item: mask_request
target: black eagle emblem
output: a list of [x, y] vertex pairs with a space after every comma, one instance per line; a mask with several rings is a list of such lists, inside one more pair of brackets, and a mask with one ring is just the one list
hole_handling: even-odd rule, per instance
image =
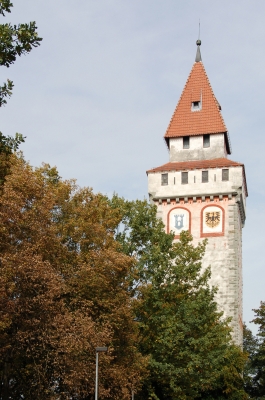
[[220, 221], [220, 213], [219, 211], [215, 211], [213, 212], [206, 212], [206, 224], [208, 227], [213, 228], [219, 225]]

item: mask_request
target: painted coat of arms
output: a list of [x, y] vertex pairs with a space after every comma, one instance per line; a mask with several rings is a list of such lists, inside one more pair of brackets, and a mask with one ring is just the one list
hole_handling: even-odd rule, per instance
[[213, 228], [217, 227], [220, 223], [221, 218], [220, 217], [220, 213], [219, 211], [215, 211], [213, 212], [206, 212], [205, 215], [205, 221], [207, 226], [211, 228]]
[[184, 227], [184, 223], [183, 218], [184, 220], [184, 214], [176, 214], [175, 216], [174, 214], [175, 222], [175, 228], [179, 230], [180, 229]]

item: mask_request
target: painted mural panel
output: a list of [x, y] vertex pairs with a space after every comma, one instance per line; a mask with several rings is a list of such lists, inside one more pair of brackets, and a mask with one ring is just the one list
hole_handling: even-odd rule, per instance
[[222, 208], [217, 206], [208, 206], [203, 209], [202, 216], [202, 233], [205, 234], [211, 234], [222, 233], [223, 231], [223, 225], [224, 213]]
[[188, 210], [184, 208], [175, 208], [170, 211], [168, 221], [168, 232], [172, 231], [176, 234], [174, 235], [177, 236], [184, 230], [189, 230], [190, 228], [190, 214]]

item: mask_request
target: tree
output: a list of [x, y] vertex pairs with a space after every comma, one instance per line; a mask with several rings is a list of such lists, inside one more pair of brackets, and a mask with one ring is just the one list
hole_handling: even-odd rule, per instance
[[116, 232], [116, 240], [120, 243], [122, 252], [131, 257], [135, 258], [136, 262], [130, 278], [132, 295], [137, 294], [137, 288], [142, 283], [147, 283], [157, 269], [162, 265], [168, 265], [174, 258], [175, 254], [173, 246], [173, 235], [165, 233], [164, 225], [161, 219], [157, 218], [157, 210], [155, 206], [151, 206], [145, 201], [136, 200], [131, 202], [114, 195], [110, 202], [111, 206], [120, 212], [120, 222]]
[[[33, 48], [39, 46], [42, 39], [38, 36], [36, 24], [35, 22], [25, 23], [12, 26], [10, 23], [0, 24], [0, 65], [3, 66], [10, 67], [16, 60], [17, 56], [20, 56], [24, 54], [28, 54]], [[6, 98], [11, 97], [13, 86], [13, 81], [7, 80], [0, 89], [0, 107], [6, 104]], [[9, 0], [0, 0], [0, 14], [5, 17], [5, 13], [10, 13], [13, 5]]]
[[258, 350], [259, 342], [257, 337], [253, 335], [252, 331], [244, 323], [243, 330], [243, 348], [248, 357], [247, 361], [244, 368], [244, 384], [246, 392], [250, 395], [250, 397], [254, 396], [255, 399], [256, 386], [253, 378], [257, 375], [257, 370], [254, 364], [254, 360], [256, 356]]
[[242, 372], [245, 358], [240, 348], [232, 344], [228, 322], [222, 319], [222, 313], [218, 312], [214, 297], [217, 289], [209, 287], [210, 269], [202, 270], [201, 261], [205, 250], [206, 240], [194, 248], [190, 233], [182, 232], [179, 243], [173, 244], [173, 235], [165, 233], [162, 221], [156, 218], [156, 207], [149, 205], [145, 201], [125, 202], [115, 196], [112, 203], [121, 210], [123, 215], [117, 237], [125, 253], [135, 257], [137, 262], [131, 281], [132, 293], [135, 299], [134, 306], [140, 332], [140, 340], [139, 347], [143, 355], [149, 356], [149, 374], [142, 389], [137, 395], [137, 399], [214, 399], [247, 399], [243, 386]]
[[[29, 23], [24, 23], [12, 26], [10, 23], [0, 24], [0, 66], [10, 67], [15, 62], [17, 57], [29, 53], [34, 47], [38, 47], [43, 39], [38, 36], [36, 22], [31, 22]], [[25, 139], [25, 137], [17, 132], [14, 138], [10, 136], [5, 136], [0, 131], [0, 162], [2, 166], [0, 176], [0, 184], [3, 183], [5, 177], [8, 171], [8, 160], [10, 153], [17, 150], [19, 146]], [[14, 85], [12, 80], [7, 79], [0, 88], [0, 107], [4, 106], [7, 102], [7, 99], [11, 97]], [[0, 15], [5, 16], [6, 13], [10, 13], [13, 6], [10, 0], [0, 0]]]
[[256, 315], [252, 322], [260, 327], [259, 328], [257, 336], [253, 336], [252, 332], [247, 328], [245, 328], [245, 334], [244, 343], [245, 349], [248, 353], [249, 356], [244, 375], [245, 375], [245, 382], [246, 390], [251, 398], [257, 399], [261, 399], [265, 398], [265, 302], [261, 302], [259, 309], [255, 309], [254, 311]]
[[73, 181], [62, 181], [55, 168], [51, 168], [47, 165], [34, 170], [21, 158], [10, 155], [10, 171], [3, 186], [0, 202], [0, 252], [1, 256], [0, 275], [0, 400], [13, 399], [92, 399], [94, 395], [95, 357], [95, 346], [109, 346], [109, 352], [100, 356], [100, 399], [130, 399], [132, 387], [139, 388], [141, 375], [145, 368], [145, 359], [137, 349], [137, 327], [133, 320], [131, 300], [126, 279], [135, 260], [119, 252], [119, 244], [114, 239], [114, 231], [120, 213], [110, 207], [106, 198], [101, 195], [94, 195], [90, 188], [79, 189]]
[[255, 324], [259, 325], [259, 329], [257, 334], [259, 341], [259, 346], [253, 361], [253, 365], [257, 368], [257, 373], [254, 379], [255, 383], [257, 387], [257, 394], [259, 397], [264, 396], [265, 398], [265, 302], [262, 301], [260, 305], [259, 309], [255, 309], [254, 311], [256, 315], [253, 321]]

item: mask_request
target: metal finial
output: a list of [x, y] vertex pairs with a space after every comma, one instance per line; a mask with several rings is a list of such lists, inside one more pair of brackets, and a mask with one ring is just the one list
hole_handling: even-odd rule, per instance
[[199, 62], [202, 61], [200, 50], [201, 41], [200, 38], [200, 19], [199, 22], [199, 29], [198, 40], [196, 41], [197, 49], [196, 55], [195, 62]]

